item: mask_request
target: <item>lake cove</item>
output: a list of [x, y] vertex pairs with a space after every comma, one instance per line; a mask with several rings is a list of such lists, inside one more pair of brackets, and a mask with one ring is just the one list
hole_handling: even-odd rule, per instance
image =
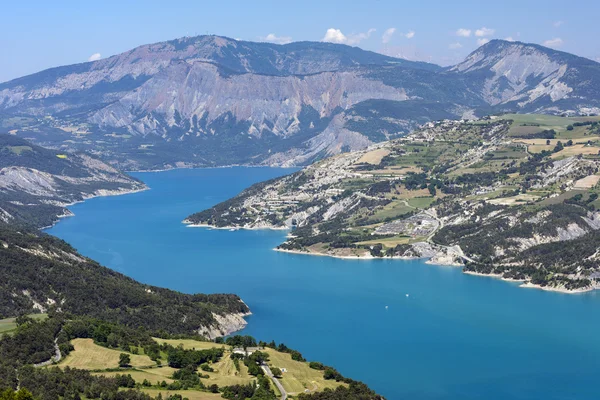
[[187, 216], [233, 196], [254, 183], [292, 172], [288, 169], [235, 167], [132, 174], [148, 184], [151, 190], [124, 196], [96, 198], [70, 207], [76, 217], [66, 218], [47, 231], [69, 242], [83, 254], [142, 282], [188, 292], [225, 292], [239, 294], [253, 310], [244, 333], [266, 341], [275, 340], [301, 351], [305, 357], [333, 365], [343, 374], [363, 381], [389, 399], [582, 399], [597, 397], [597, 373], [600, 369], [600, 298], [597, 293], [565, 294], [519, 288], [517, 283], [463, 274], [459, 268], [428, 265], [420, 260], [348, 260], [283, 253], [271, 250], [285, 239], [286, 231], [246, 230], [229, 231], [187, 227], [180, 222]]

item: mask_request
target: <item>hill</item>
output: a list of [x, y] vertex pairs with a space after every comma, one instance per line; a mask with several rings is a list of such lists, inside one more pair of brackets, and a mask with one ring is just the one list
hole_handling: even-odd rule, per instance
[[0, 319], [13, 316], [38, 312], [59, 311], [77, 316], [91, 317], [118, 323], [135, 328], [142, 327], [150, 331], [189, 334], [197, 333], [211, 338], [241, 329], [245, 324], [242, 316], [250, 311], [238, 296], [221, 294], [206, 295], [200, 294], [190, 295], [142, 284], [82, 256], [66, 243], [51, 236], [24, 230], [17, 230], [0, 223]]
[[421, 124], [433, 120], [468, 117], [499, 111], [583, 114], [598, 113], [600, 106], [600, 63], [531, 44], [493, 40], [469, 55], [465, 61], [451, 68], [398, 59], [348, 46], [328, 43], [304, 42], [281, 45], [240, 41], [218, 36], [197, 36], [143, 46], [103, 60], [56, 68], [0, 84], [0, 128], [48, 146], [90, 151], [121, 169], [157, 169], [187, 166], [209, 166], [234, 164], [301, 165], [338, 153], [363, 149], [369, 145], [406, 134]]
[[119, 171], [96, 158], [83, 153], [70, 153], [43, 148], [14, 135], [0, 135], [0, 221], [12, 224], [26, 224], [36, 227], [50, 226], [59, 216], [71, 215], [65, 206], [72, 203], [96, 196], [114, 195], [147, 189], [143, 183]]
[[433, 263], [464, 266], [464, 271], [523, 281], [524, 285], [571, 292], [597, 288], [600, 275], [598, 252], [600, 245], [599, 223], [600, 117], [567, 118], [542, 115], [522, 115], [514, 114], [469, 121], [446, 121], [430, 123], [406, 137], [374, 145], [366, 150], [338, 155], [317, 163], [291, 175], [254, 185], [237, 196], [212, 208], [189, 216], [184, 222], [191, 224], [241, 228], [268, 227], [294, 229], [288, 240], [279, 246], [279, 250], [343, 257], [370, 257], [427, 258]]

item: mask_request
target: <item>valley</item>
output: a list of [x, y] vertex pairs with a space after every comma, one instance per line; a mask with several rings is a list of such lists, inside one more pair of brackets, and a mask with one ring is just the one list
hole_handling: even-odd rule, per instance
[[[385, 2], [385, 14], [399, 24], [432, 22], [428, 31], [383, 25], [379, 1], [362, 15], [355, 4], [306, 6], [251, 4], [175, 4], [158, 11], [153, 4], [116, 4], [93, 12], [83, 3], [74, 8], [6, 6], [7, 61], [0, 70], [10, 81], [0, 82], [0, 400], [335, 400], [456, 399], [475, 400], [592, 398], [597, 395], [600, 322], [596, 318], [600, 281], [600, 58], [582, 44], [594, 35], [577, 33], [567, 8], [542, 6], [543, 22], [490, 11], [488, 26], [456, 25], [472, 11], [436, 4], [440, 22], [429, 9], [414, 19], [412, 7]], [[329, 26], [321, 40], [306, 28], [350, 16], [350, 11], [369, 28]], [[213, 35], [215, 25], [233, 37]], [[227, 10], [219, 21], [214, 11]]]

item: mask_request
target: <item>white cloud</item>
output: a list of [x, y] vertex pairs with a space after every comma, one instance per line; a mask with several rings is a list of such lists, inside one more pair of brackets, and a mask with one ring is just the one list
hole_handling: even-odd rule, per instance
[[503, 40], [505, 40], [510, 42], [514, 42], [516, 40], [511, 36], [507, 37]]
[[450, 49], [454, 50], [462, 48], [463, 46], [461, 43], [457, 42], [453, 43], [452, 42], [449, 46], [449, 50]]
[[325, 35], [322, 40], [323, 42], [340, 43], [344, 43], [347, 41], [347, 37], [338, 29], [331, 28], [327, 30]]
[[481, 28], [476, 30], [475, 32], [475, 36], [480, 37], [490, 36], [494, 34], [495, 32], [495, 30], [489, 28], [483, 27]]
[[467, 37], [471, 36], [472, 31], [469, 29], [461, 28], [456, 31], [456, 35], [462, 37]]
[[384, 33], [382, 36], [382, 43], [387, 44], [385, 43], [389, 43], [389, 42], [396, 31], [396, 28], [388, 28]]
[[99, 53], [95, 53], [91, 55], [88, 59], [88, 61], [96, 61], [100, 59], [101, 59], [101, 54]]
[[557, 38], [550, 39], [543, 42], [543, 45], [549, 47], [560, 47], [564, 42], [562, 39], [557, 37]]
[[489, 42], [489, 39], [485, 38], [481, 38], [477, 39], [477, 43], [480, 47], [481, 46]]
[[410, 39], [414, 37], [415, 36], [415, 32], [411, 30], [412, 31], [410, 31], [403, 35], [408, 39]]
[[292, 38], [288, 36], [277, 36], [273, 33], [269, 33], [266, 37], [262, 37], [260, 38], [262, 41], [279, 44], [286, 44], [292, 42]]
[[564, 24], [564, 21], [562, 21], [558, 20], [560, 21], [555, 21], [553, 24], [554, 27], [557, 28], [558, 28]]
[[322, 40], [324, 42], [337, 43], [351, 45], [355, 45], [359, 43], [363, 40], [367, 39], [376, 31], [373, 27], [366, 32], [356, 34], [352, 34], [347, 36], [342, 33], [340, 29], [331, 28], [327, 30], [325, 35]]

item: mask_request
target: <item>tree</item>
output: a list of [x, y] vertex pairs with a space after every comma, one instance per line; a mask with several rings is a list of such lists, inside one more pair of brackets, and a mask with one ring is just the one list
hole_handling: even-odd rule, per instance
[[271, 370], [272, 374], [276, 377], [278, 378], [282, 377], [282, 372], [280, 368], [276, 367], [272, 367]]
[[131, 360], [130, 355], [129, 355], [125, 353], [121, 353], [119, 357], [119, 367], [123, 368], [128, 367], [130, 366]]

